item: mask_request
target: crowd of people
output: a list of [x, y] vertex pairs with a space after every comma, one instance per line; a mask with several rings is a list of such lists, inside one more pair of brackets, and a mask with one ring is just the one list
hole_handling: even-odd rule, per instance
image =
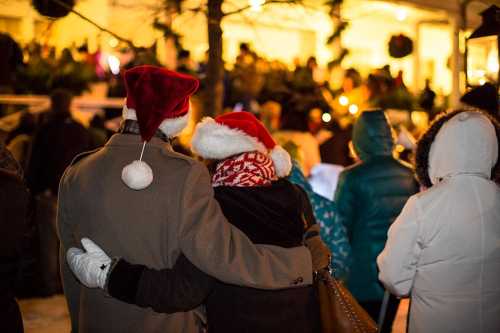
[[[374, 321], [381, 319], [381, 332], [390, 332], [401, 297], [411, 296], [409, 332], [499, 332], [500, 260], [500, 209], [500, 166], [498, 162], [500, 126], [492, 115], [499, 105], [483, 104], [484, 98], [463, 99], [469, 104], [462, 109], [436, 116], [435, 95], [429, 84], [415, 103], [404, 84], [402, 71], [394, 78], [387, 67], [375, 71], [365, 79], [354, 69], [346, 70], [340, 91], [334, 91], [318, 78], [315, 58], [291, 72], [282, 64], [262, 59], [243, 43], [233, 69], [225, 73], [225, 114], [197, 123], [189, 151], [175, 140], [189, 120], [189, 99], [204, 83], [204, 65], [194, 66], [187, 51], [179, 52], [178, 73], [153, 66], [131, 66], [119, 81], [115, 76], [110, 92], [127, 98], [118, 134], [106, 129], [103, 118], [96, 116], [87, 129], [70, 115], [71, 91], [51, 89], [51, 109], [35, 117], [27, 112], [0, 147], [1, 231], [10, 241], [2, 243], [2, 303], [8, 309], [0, 315], [9, 332], [22, 332], [22, 322], [14, 296], [46, 296], [65, 291], [74, 332], [154, 332], [158, 331], [193, 332], [208, 328], [208, 332], [320, 332], [317, 297], [311, 285], [314, 271], [330, 266]], [[391, 107], [413, 110], [416, 102], [435, 120], [417, 143], [400, 127], [395, 131], [384, 110]], [[151, 308], [161, 315], [140, 308]]]

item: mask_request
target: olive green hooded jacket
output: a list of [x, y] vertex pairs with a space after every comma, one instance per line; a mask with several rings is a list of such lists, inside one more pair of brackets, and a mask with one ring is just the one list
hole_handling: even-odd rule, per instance
[[418, 187], [411, 167], [405, 163], [394, 158], [393, 153], [394, 142], [390, 126], [384, 112], [380, 110], [365, 111], [356, 122], [353, 129], [353, 144], [356, 152], [362, 161], [345, 169], [340, 175], [335, 197], [337, 208], [336, 219], [346, 227], [350, 244], [352, 248], [352, 259], [347, 285], [349, 289], [358, 301], [377, 301], [383, 299], [384, 289], [378, 279], [378, 271], [376, 261], [378, 254], [383, 250], [387, 237], [387, 232], [390, 226], [401, 211], [405, 203], [410, 196], [417, 192]]

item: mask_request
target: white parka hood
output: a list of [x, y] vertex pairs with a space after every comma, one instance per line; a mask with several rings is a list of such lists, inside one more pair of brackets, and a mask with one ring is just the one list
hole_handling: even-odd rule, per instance
[[498, 141], [494, 126], [487, 117], [478, 112], [472, 111], [466, 111], [458, 114], [445, 123], [438, 133], [431, 147], [429, 155], [429, 167], [428, 171], [430, 180], [434, 185], [444, 178], [460, 174], [476, 174], [490, 179], [492, 170], [498, 159]]

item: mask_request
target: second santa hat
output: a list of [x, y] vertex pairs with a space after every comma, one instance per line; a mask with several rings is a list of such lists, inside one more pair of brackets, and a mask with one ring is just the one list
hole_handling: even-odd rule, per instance
[[196, 127], [192, 142], [193, 151], [202, 157], [206, 159], [222, 160], [232, 156], [247, 152], [258, 151], [270, 156], [274, 164], [276, 173], [278, 177], [285, 177], [290, 173], [292, 166], [290, 155], [280, 146], [278, 146], [268, 131], [258, 119], [252, 114], [248, 112], [232, 112], [216, 117], [215, 119], [207, 117], [202, 120]]

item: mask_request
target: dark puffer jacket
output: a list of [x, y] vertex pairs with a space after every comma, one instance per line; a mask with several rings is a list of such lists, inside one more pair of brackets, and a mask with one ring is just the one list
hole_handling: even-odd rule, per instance
[[353, 144], [356, 152], [362, 161], [346, 169], [340, 175], [334, 201], [337, 206], [336, 220], [346, 226], [352, 250], [352, 263], [347, 281], [347, 286], [358, 301], [377, 301], [383, 298], [384, 290], [378, 279], [378, 272], [376, 262], [377, 257], [384, 247], [387, 237], [388, 229], [400, 212], [405, 203], [410, 196], [417, 192], [418, 188], [413, 172], [410, 166], [394, 158], [392, 154], [394, 144], [390, 126], [383, 111], [377, 110], [364, 112], [357, 121], [353, 129]]

